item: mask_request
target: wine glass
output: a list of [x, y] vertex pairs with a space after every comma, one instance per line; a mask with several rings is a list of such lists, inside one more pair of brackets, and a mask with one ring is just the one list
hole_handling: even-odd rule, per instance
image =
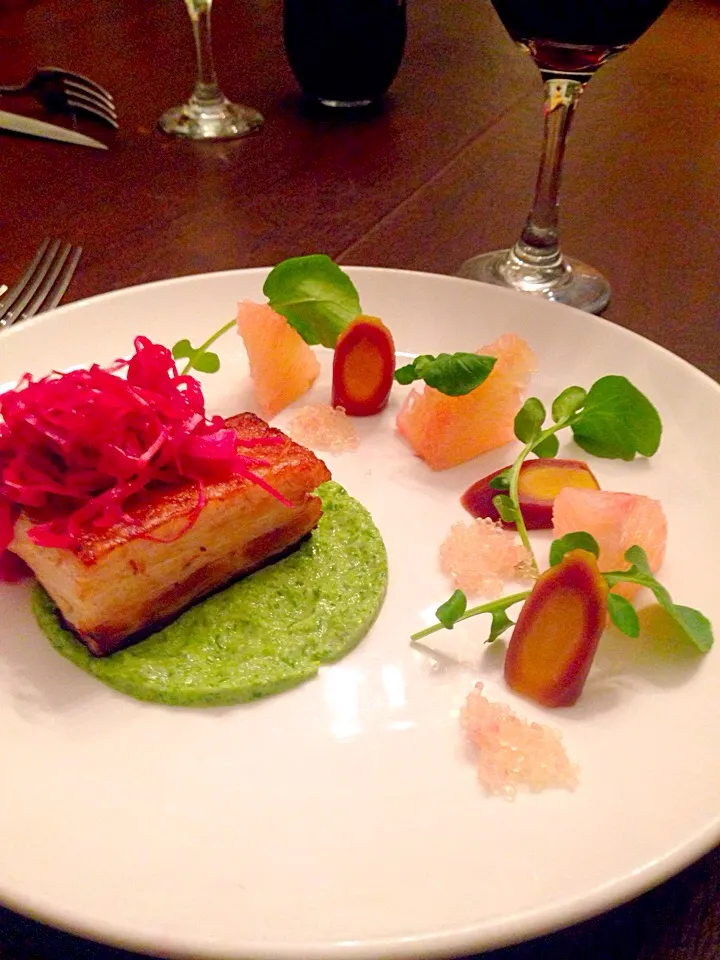
[[544, 142], [533, 203], [520, 237], [512, 248], [479, 255], [465, 262], [458, 271], [460, 276], [505, 286], [568, 304], [592, 313], [599, 313], [610, 300], [610, 286], [605, 277], [592, 267], [563, 255], [559, 247], [558, 196], [567, 135], [576, 106], [584, 87], [594, 74], [607, 60], [628, 48], [663, 12], [670, 0], [491, 0], [511, 38], [533, 58], [545, 83], [544, 124]]
[[186, 137], [195, 140], [217, 140], [241, 137], [259, 128], [263, 122], [263, 116], [253, 108], [233, 103], [224, 96], [218, 84], [213, 58], [210, 23], [212, 0], [185, 0], [192, 26], [197, 56], [197, 78], [194, 90], [187, 102], [169, 109], [160, 117], [158, 124], [165, 133]]

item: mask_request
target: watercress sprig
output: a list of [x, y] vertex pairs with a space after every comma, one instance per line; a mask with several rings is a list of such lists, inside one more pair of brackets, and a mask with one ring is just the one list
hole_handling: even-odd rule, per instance
[[521, 541], [529, 553], [531, 566], [537, 573], [537, 567], [519, 504], [518, 485], [521, 466], [531, 452], [540, 457], [554, 457], [559, 449], [558, 432], [569, 427], [577, 444], [598, 457], [631, 460], [638, 454], [652, 457], [659, 447], [662, 431], [659, 414], [651, 402], [625, 377], [612, 375], [598, 379], [587, 392], [580, 386], [571, 386], [562, 391], [553, 401], [551, 409], [552, 424], [546, 426], [546, 411], [542, 401], [533, 397], [525, 401], [515, 418], [514, 425], [515, 435], [524, 445], [512, 465], [491, 481], [491, 486], [499, 491], [493, 502], [504, 522], [514, 522]]
[[[325, 254], [313, 254], [284, 260], [271, 270], [264, 283], [263, 291], [272, 309], [284, 316], [308, 344], [334, 347], [341, 332], [361, 311], [358, 292], [348, 275]], [[220, 367], [220, 360], [217, 354], [209, 350], [213, 343], [236, 325], [234, 319], [226, 323], [199, 347], [194, 347], [188, 339], [182, 339], [173, 346], [172, 351], [174, 359], [188, 358], [181, 374], [188, 374], [192, 369], [205, 373], [216, 373]]]
[[442, 629], [452, 629], [457, 623], [485, 613], [490, 613], [492, 617], [490, 633], [486, 642], [494, 641], [510, 626], [515, 624], [507, 615], [507, 610], [512, 606], [527, 599], [532, 591], [528, 590], [505, 596], [468, 609], [466, 596], [462, 590], [456, 590], [447, 601], [440, 605], [436, 611], [437, 622], [411, 635], [411, 641], [418, 641]]
[[[640, 545], [633, 545], [624, 553], [624, 559], [632, 565], [627, 570], [603, 571], [602, 574], [610, 588], [620, 583], [633, 583], [650, 589], [660, 605], [701, 652], [707, 652], [713, 644], [712, 626], [707, 618], [697, 610], [674, 603], [668, 590], [660, 584], [651, 570], [646, 552]], [[611, 620], [619, 630], [629, 636], [636, 638], [641, 630], [637, 612], [629, 600], [617, 594], [610, 593], [608, 597], [608, 609]], [[558, 564], [569, 550], [584, 549], [599, 557], [599, 546], [593, 537], [585, 532], [574, 532], [552, 542], [549, 559], [552, 566]]]
[[[528, 551], [535, 573], [537, 568], [519, 503], [518, 482], [522, 464], [531, 452], [540, 457], [555, 457], [559, 447], [556, 433], [569, 426], [578, 445], [599, 457], [632, 459], [638, 454], [651, 457], [659, 447], [662, 431], [660, 417], [651, 402], [623, 376], [606, 376], [595, 382], [588, 391], [576, 386], [567, 387], [553, 401], [551, 409], [552, 424], [546, 425], [546, 409], [538, 398], [529, 398], [517, 414], [514, 423], [515, 436], [524, 444], [512, 465], [491, 481], [491, 486], [499, 491], [493, 502], [504, 521], [515, 523], [521, 540]], [[626, 552], [625, 558], [631, 565], [628, 570], [602, 572], [609, 587], [626, 581], [647, 587], [684, 633], [704, 653], [713, 643], [712, 626], [700, 611], [675, 604], [667, 591], [653, 575], [644, 550], [635, 544]], [[457, 622], [488, 612], [492, 617], [488, 642], [494, 640], [513, 624], [506, 612], [509, 607], [526, 599], [531, 591], [514, 594], [468, 609], [464, 592], [457, 590], [436, 612], [437, 622], [412, 636], [412, 640], [419, 640], [441, 629], [451, 629]], [[608, 608], [611, 621], [625, 634], [637, 637], [640, 627], [637, 614], [631, 603], [619, 595], [609, 593]], [[550, 549], [550, 564], [557, 565], [568, 550], [583, 549], [599, 556], [598, 543], [587, 532], [576, 532], [554, 541]]]
[[[714, 643], [711, 623], [703, 614], [693, 608], [674, 603], [668, 590], [659, 582], [651, 571], [646, 553], [640, 546], [634, 545], [625, 552], [624, 559], [631, 564], [630, 569], [619, 571], [603, 571], [602, 575], [610, 588], [622, 582], [637, 584], [651, 590], [662, 608], [667, 612], [684, 636], [703, 653], [708, 652]], [[490, 631], [486, 642], [492, 642], [514, 624], [507, 614], [507, 609], [529, 597], [530, 590], [509, 595], [468, 609], [466, 595], [457, 589], [436, 611], [437, 622], [412, 635], [411, 640], [417, 641], [442, 629], [452, 629], [456, 623], [484, 613], [490, 613], [492, 617]], [[631, 637], [638, 637], [640, 630], [638, 614], [629, 600], [615, 593], [609, 593], [607, 602], [610, 619], [621, 632]], [[593, 537], [585, 532], [574, 532], [552, 542], [550, 550], [550, 565], [557, 565], [568, 551], [579, 549], [586, 550], [598, 558], [599, 546]]]

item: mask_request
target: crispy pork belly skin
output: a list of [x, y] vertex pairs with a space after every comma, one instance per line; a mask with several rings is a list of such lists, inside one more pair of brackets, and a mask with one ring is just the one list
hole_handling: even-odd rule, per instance
[[148, 492], [128, 510], [133, 523], [113, 526], [107, 530], [89, 529], [76, 548], [62, 549], [35, 546], [26, 535], [33, 521], [23, 513], [17, 520], [11, 549], [25, 560], [59, 609], [66, 622], [96, 656], [109, 654], [174, 618], [189, 605], [289, 549], [315, 527], [321, 515], [321, 501], [311, 491], [331, 477], [323, 461], [256, 416], [245, 412], [225, 421], [241, 438], [282, 437], [282, 444], [249, 448], [246, 454], [267, 461], [269, 465], [255, 468], [255, 472], [295, 505], [290, 509], [252, 481], [239, 477], [205, 485], [207, 502], [195, 523], [176, 539], [166, 543], [148, 539], [148, 535], [168, 539], [187, 526], [186, 516], [197, 503], [197, 489], [192, 483], [169, 490]]

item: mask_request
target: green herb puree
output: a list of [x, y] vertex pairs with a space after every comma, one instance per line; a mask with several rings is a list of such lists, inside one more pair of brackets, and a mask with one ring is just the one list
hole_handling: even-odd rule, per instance
[[278, 693], [316, 675], [320, 665], [340, 659], [361, 640], [375, 620], [386, 592], [387, 558], [383, 541], [367, 510], [334, 481], [319, 487], [324, 512], [316, 530], [291, 554], [190, 608], [170, 625], [137, 644], [104, 658], [95, 658], [61, 622], [53, 602], [39, 586], [34, 589], [33, 608], [40, 626], [59, 653], [107, 685], [141, 700], [183, 706], [228, 705]]

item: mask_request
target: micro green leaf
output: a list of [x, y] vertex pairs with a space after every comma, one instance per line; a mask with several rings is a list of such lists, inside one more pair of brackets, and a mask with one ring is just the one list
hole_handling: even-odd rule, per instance
[[195, 350], [188, 339], [182, 339], [175, 344], [172, 348], [172, 355], [174, 359], [191, 358], [195, 352]]
[[561, 538], [554, 540], [551, 545], [549, 555], [549, 561], [551, 566], [555, 566], [562, 560], [566, 553], [576, 549], [581, 549], [593, 554], [597, 558], [599, 555], [599, 546], [597, 542], [589, 533], [582, 531], [568, 533]]
[[562, 391], [555, 399], [552, 404], [551, 413], [553, 421], [557, 422], [568, 419], [579, 410], [585, 400], [587, 393], [582, 387], [576, 386], [570, 386]]
[[494, 641], [506, 631], [509, 627], [514, 626], [515, 622], [510, 619], [505, 608], [491, 610], [492, 619], [490, 633], [485, 643], [490, 643]]
[[218, 371], [220, 367], [220, 363], [219, 356], [215, 353], [211, 351], [207, 351], [195, 358], [193, 364], [194, 368], [201, 372], [210, 374]]
[[713, 635], [711, 623], [703, 614], [692, 608], [675, 604], [666, 588], [659, 583], [651, 571], [645, 550], [635, 544], [626, 551], [625, 558], [631, 565], [627, 571], [602, 572], [610, 588], [620, 582], [636, 583], [651, 590], [658, 602], [679, 626], [684, 633], [698, 648], [702, 652], [707, 652], [713, 645]]
[[173, 359], [187, 359], [188, 361], [182, 372], [184, 374], [193, 369], [206, 373], [216, 373], [220, 368], [220, 360], [217, 354], [208, 350], [206, 343], [195, 349], [187, 338], [177, 342], [172, 349]]
[[436, 611], [437, 620], [447, 629], [452, 629], [457, 620], [463, 616], [467, 608], [467, 598], [463, 591], [458, 589], [454, 591], [450, 598], [438, 607]]
[[172, 353], [174, 360], [187, 358], [187, 362], [181, 371], [181, 375], [186, 375], [193, 369], [206, 373], [216, 373], [220, 368], [220, 360], [217, 354], [209, 350], [210, 346], [228, 331], [236, 326], [236, 320], [233, 318], [216, 331], [203, 343], [199, 347], [195, 348], [188, 339], [182, 339], [173, 346]]
[[492, 501], [502, 520], [507, 523], [516, 523], [520, 512], [519, 508], [513, 501], [511, 497], [504, 494], [499, 494], [494, 497]]
[[447, 396], [461, 396], [469, 393], [485, 381], [496, 363], [496, 357], [482, 356], [474, 353], [459, 352], [452, 354], [442, 353], [436, 356], [422, 354], [411, 363], [397, 369], [394, 376], [397, 382], [405, 385], [420, 379]]
[[532, 446], [532, 451], [538, 458], [551, 458], [555, 457], [559, 449], [559, 442], [556, 434], [551, 434]]
[[308, 344], [321, 344], [327, 347], [334, 347], [341, 332], [361, 311], [358, 292], [348, 275], [326, 255], [316, 254], [307, 256], [291, 258], [280, 263], [268, 275], [262, 288], [271, 307], [286, 318]]
[[630, 460], [637, 454], [650, 457], [659, 449], [662, 427], [658, 412], [650, 401], [623, 376], [606, 376], [595, 382], [587, 394], [582, 409], [574, 416], [571, 425], [576, 443], [585, 451], [600, 457]]
[[613, 593], [609, 593], [607, 599], [608, 611], [612, 622], [619, 630], [628, 636], [634, 638], [638, 636], [640, 631], [640, 625], [637, 613], [631, 602], [624, 597]]
[[539, 433], [544, 422], [546, 414], [545, 407], [539, 399], [534, 397], [527, 399], [515, 417], [514, 424], [515, 436], [522, 442], [526, 444], [531, 442]]

